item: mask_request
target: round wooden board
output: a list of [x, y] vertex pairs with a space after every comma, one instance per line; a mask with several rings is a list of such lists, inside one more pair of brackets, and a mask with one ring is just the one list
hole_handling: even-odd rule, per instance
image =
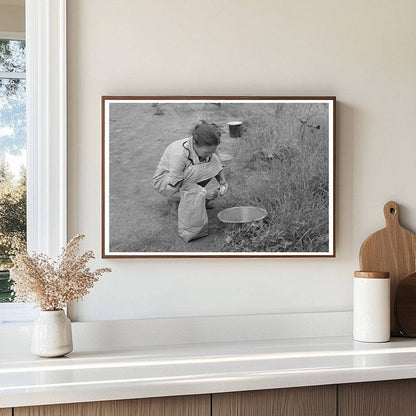
[[394, 308], [396, 321], [402, 334], [408, 337], [416, 337], [416, 273], [412, 273], [412, 274], [401, 280], [398, 285], [396, 292], [395, 303]]

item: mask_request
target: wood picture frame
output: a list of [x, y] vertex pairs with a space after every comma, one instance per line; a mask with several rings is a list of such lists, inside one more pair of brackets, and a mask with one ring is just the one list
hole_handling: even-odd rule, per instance
[[[329, 96], [102, 96], [102, 258], [179, 257], [335, 257], [336, 97]], [[175, 198], [179, 198], [192, 180], [188, 172], [201, 164], [219, 162], [228, 188], [224, 195], [219, 195], [219, 174], [207, 184], [203, 181], [193, 184], [210, 196], [217, 195], [206, 211], [208, 220], [208, 235], [186, 242], [178, 234], [177, 204], [164, 191], [175, 186]], [[211, 153], [206, 157], [201, 157], [201, 130], [217, 134], [221, 140], [219, 145], [208, 143]], [[175, 170], [177, 180], [179, 172], [185, 172], [177, 184], [166, 179], [168, 185], [162, 189], [156, 181]], [[183, 201], [179, 217], [184, 217]], [[200, 131], [194, 127], [205, 125]], [[247, 206], [256, 208], [247, 212]]]

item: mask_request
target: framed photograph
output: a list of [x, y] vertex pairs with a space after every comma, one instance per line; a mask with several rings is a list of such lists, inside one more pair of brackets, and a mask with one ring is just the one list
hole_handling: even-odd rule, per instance
[[225, 97], [103, 96], [102, 101], [102, 256], [106, 258], [143, 257], [335, 257], [335, 151], [336, 97], [258, 97], [242, 96]]

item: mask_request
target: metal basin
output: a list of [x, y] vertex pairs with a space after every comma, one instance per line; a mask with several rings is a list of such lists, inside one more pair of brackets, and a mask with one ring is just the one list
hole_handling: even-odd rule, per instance
[[248, 223], [263, 220], [267, 215], [267, 211], [262, 208], [251, 206], [239, 206], [226, 209], [218, 213], [219, 220], [225, 223]]

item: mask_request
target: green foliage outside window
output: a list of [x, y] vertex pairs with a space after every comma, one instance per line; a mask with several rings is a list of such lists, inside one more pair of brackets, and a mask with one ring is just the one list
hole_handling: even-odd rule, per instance
[[10, 289], [9, 274], [8, 270], [11, 266], [11, 258], [14, 249], [26, 241], [26, 175], [24, 169], [20, 178], [17, 182], [14, 181], [6, 162], [0, 162], [0, 302], [6, 302], [11, 300], [12, 296]]
[[26, 172], [24, 167], [20, 167], [20, 173], [16, 173], [16, 167], [9, 164], [24, 164], [23, 157], [26, 144], [26, 81], [24, 76], [25, 70], [25, 42], [17, 40], [0, 40], [0, 71], [2, 75], [0, 79], [0, 302], [8, 302], [12, 300], [13, 296], [10, 289], [11, 284], [8, 269], [12, 266], [11, 257], [15, 248], [26, 242]]

